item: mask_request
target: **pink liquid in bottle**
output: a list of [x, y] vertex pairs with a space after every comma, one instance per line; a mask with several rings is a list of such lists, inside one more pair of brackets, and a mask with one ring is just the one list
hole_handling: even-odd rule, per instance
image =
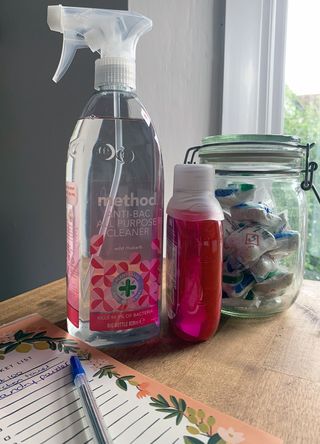
[[179, 214], [183, 219], [178, 219], [168, 216], [167, 223], [167, 308], [170, 326], [174, 333], [183, 339], [194, 342], [206, 340], [216, 332], [220, 320], [221, 302], [222, 256], [222, 225], [220, 220], [188, 220], [188, 211]]

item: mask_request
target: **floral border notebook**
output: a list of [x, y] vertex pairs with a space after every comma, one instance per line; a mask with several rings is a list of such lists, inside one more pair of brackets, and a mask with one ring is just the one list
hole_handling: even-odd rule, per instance
[[93, 443], [72, 379], [69, 360], [71, 354], [77, 354], [83, 361], [92, 389], [115, 444], [271, 444], [281, 444], [281, 440], [220, 412], [151, 379], [122, 364], [105, 354], [76, 339], [38, 315], [33, 315], [0, 328], [0, 443], [17, 444], [54, 444], [82, 444]]

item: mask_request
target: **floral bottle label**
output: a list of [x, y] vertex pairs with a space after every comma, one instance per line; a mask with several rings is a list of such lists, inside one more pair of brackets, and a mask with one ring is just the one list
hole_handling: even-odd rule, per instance
[[[91, 262], [91, 277], [90, 292], [91, 296], [90, 319], [90, 329], [97, 331], [110, 331], [125, 330], [142, 327], [159, 321], [159, 305], [161, 281], [160, 243], [156, 238], [152, 243], [153, 259], [144, 261], [139, 253], [133, 253], [128, 261], [113, 262], [93, 256]], [[92, 238], [92, 248], [101, 242], [101, 236]]]
[[67, 315], [69, 320], [77, 327], [79, 327], [79, 222], [78, 199], [78, 193], [76, 184], [73, 182], [67, 182], [66, 187], [66, 201], [67, 223], [67, 278], [68, 282], [67, 289]]
[[109, 197], [111, 184], [97, 181], [91, 183], [90, 229], [90, 329], [94, 331], [114, 331], [134, 329], [158, 322], [159, 318], [159, 305], [161, 285], [161, 250], [162, 228], [162, 209], [161, 194], [148, 183], [141, 183], [128, 192], [127, 182], [120, 182], [116, 198]]

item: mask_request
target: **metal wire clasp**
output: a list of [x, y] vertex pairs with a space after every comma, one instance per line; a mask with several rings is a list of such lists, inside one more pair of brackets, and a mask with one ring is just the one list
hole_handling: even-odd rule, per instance
[[301, 188], [305, 191], [312, 189], [320, 205], [320, 195], [317, 190], [314, 184], [313, 185], [314, 172], [318, 169], [318, 165], [317, 163], [313, 161], [309, 161], [311, 148], [316, 144], [314, 143], [310, 143], [312, 144], [307, 143], [306, 145], [299, 145], [306, 150], [305, 159], [304, 179], [301, 184]]
[[[316, 198], [320, 205], [320, 195], [313, 183], [314, 176], [314, 172], [318, 169], [318, 165], [315, 161], [310, 161], [310, 152], [311, 148], [316, 144], [314, 143], [308, 143], [305, 145], [297, 145], [300, 147], [305, 149], [305, 168], [303, 171], [304, 175], [304, 179], [301, 184], [301, 188], [305, 191], [312, 189], [314, 193]], [[198, 146], [190, 147], [186, 152], [184, 160], [184, 164], [191, 164], [195, 163], [194, 160], [196, 154], [202, 146], [202, 145]]]
[[[203, 147], [200, 145], [201, 146], [196, 146], [189, 148], [186, 152], [184, 160], [184, 164], [191, 164], [195, 163], [194, 160], [195, 155], [199, 150], [199, 149]], [[191, 157], [189, 161], [189, 156], [191, 152]]]

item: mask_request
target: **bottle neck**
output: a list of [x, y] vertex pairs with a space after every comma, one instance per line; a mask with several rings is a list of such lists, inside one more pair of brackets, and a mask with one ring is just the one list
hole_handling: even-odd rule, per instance
[[95, 61], [95, 89], [100, 90], [110, 90], [131, 91], [135, 91], [136, 87], [136, 75], [135, 60], [118, 57], [104, 57]]
[[124, 84], [103, 84], [96, 88], [99, 92], [112, 91], [126, 92], [135, 93], [136, 91], [136, 89]]
[[223, 220], [224, 216], [220, 205], [214, 196], [212, 191], [202, 191], [188, 190], [188, 192], [182, 191], [175, 191], [167, 206], [167, 214], [173, 218], [197, 221], [204, 220]]

